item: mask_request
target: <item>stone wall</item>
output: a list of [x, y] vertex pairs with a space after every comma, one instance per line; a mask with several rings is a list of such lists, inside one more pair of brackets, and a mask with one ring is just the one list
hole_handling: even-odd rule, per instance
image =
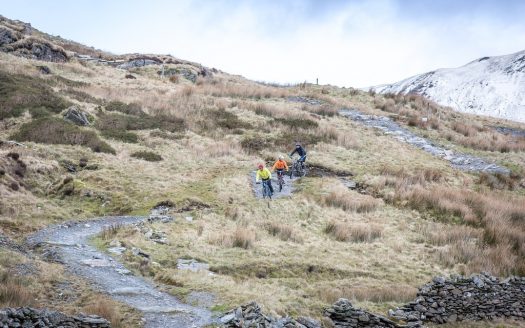
[[289, 317], [277, 318], [263, 314], [259, 305], [253, 301], [249, 303], [241, 306], [228, 312], [219, 319], [222, 327], [233, 328], [245, 328], [249, 327], [272, 328], [321, 328], [320, 323], [310, 318], [302, 317], [295, 319]]
[[108, 321], [98, 316], [90, 315], [86, 315], [68, 316], [62, 313], [45, 309], [37, 309], [25, 307], [21, 308], [8, 308], [0, 309], [0, 327], [38, 327], [42, 328], [51, 327], [76, 328], [110, 328], [110, 325]]
[[525, 277], [512, 277], [502, 280], [487, 274], [481, 274], [469, 277], [457, 276], [452, 276], [448, 279], [441, 277], [434, 278], [432, 282], [425, 285], [420, 288], [415, 301], [395, 310], [388, 312], [391, 317], [409, 322], [427, 322], [442, 323], [466, 320], [490, 320], [498, 318], [504, 318], [516, 320], [525, 320]]
[[[346, 299], [340, 299], [329, 308], [325, 309], [324, 315], [330, 319], [336, 328], [341, 328], [345, 327], [352, 328], [374, 328], [378, 327], [387, 328], [397, 328], [401, 326], [390, 320], [384, 317], [370, 313], [364, 310], [356, 308]], [[420, 327], [419, 323], [411, 324], [410, 327]]]

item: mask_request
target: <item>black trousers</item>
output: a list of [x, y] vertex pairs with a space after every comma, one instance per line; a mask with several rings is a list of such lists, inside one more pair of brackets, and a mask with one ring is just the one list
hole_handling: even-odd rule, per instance
[[262, 179], [262, 183], [266, 183], [269, 187], [270, 190], [273, 195], [274, 192], [273, 187], [271, 181], [271, 179]]

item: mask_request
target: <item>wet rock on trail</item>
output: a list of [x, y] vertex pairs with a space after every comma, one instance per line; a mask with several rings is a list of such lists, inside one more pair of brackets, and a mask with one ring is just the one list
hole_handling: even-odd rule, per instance
[[407, 129], [401, 127], [396, 123], [387, 117], [371, 115], [367, 115], [353, 109], [344, 109], [339, 112], [340, 114], [364, 125], [376, 128], [382, 130], [386, 134], [393, 135], [397, 140], [417, 147], [437, 157], [439, 157], [450, 162], [453, 167], [467, 171], [508, 174], [511, 172], [506, 168], [489, 162], [483, 159], [470, 155], [452, 151], [440, 146], [436, 145], [427, 139], [416, 135]]
[[145, 321], [144, 328], [185, 327], [200, 327], [214, 323], [211, 313], [208, 309], [183, 303], [175, 297], [156, 288], [155, 284], [144, 278], [134, 275], [121, 264], [110, 256], [98, 250], [89, 244], [89, 239], [110, 227], [137, 224], [146, 221], [147, 217], [106, 217], [87, 222], [71, 222], [46, 228], [29, 237], [27, 242], [33, 249], [40, 248], [45, 251], [49, 248], [53, 249], [54, 257], [59, 257], [69, 271], [89, 281], [95, 289], [107, 293], [110, 297], [142, 312]]

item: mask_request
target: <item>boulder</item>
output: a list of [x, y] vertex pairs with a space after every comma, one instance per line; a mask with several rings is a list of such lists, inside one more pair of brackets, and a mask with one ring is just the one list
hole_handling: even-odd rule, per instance
[[77, 106], [72, 106], [70, 107], [69, 107], [64, 115], [64, 118], [72, 122], [77, 125], [83, 126], [87, 126], [91, 124], [90, 123], [85, 112], [81, 111]]

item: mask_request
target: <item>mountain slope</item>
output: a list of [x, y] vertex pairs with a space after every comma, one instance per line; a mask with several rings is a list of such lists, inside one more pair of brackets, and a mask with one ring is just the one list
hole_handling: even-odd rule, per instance
[[446, 69], [440, 69], [411, 77], [396, 83], [374, 87], [375, 91], [382, 93], [414, 93], [422, 95], [445, 106], [449, 106], [459, 111], [525, 122], [525, 50], [511, 55], [488, 57], [478, 59], [458, 68]]

